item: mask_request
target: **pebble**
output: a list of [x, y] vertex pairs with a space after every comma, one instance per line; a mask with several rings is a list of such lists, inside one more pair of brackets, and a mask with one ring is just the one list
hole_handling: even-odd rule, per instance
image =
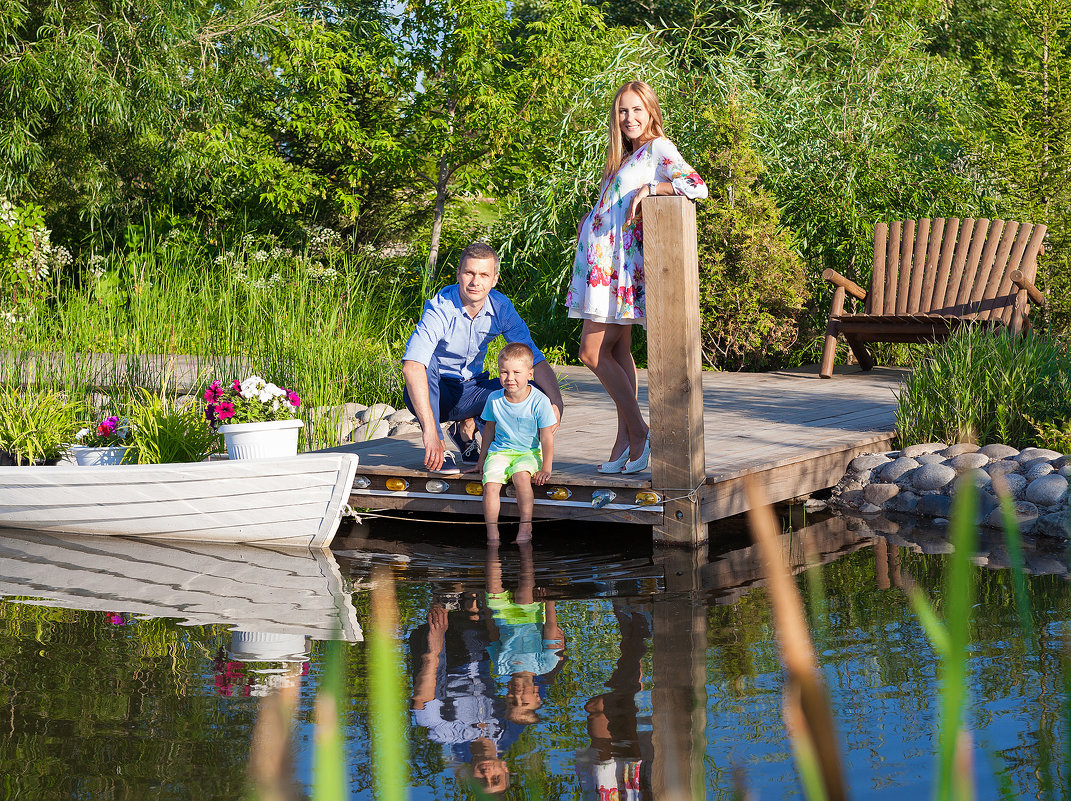
[[1017, 472], [1020, 467], [1019, 462], [1008, 459], [1009, 460], [1003, 460], [991, 462], [983, 468], [990, 476], [1005, 475]]
[[371, 423], [361, 425], [354, 429], [351, 435], [351, 441], [356, 442], [363, 442], [387, 437], [390, 432], [390, 427], [388, 422], [384, 418], [374, 419]]
[[973, 452], [969, 453], [963, 453], [954, 457], [949, 460], [949, 465], [958, 472], [963, 472], [969, 470], [980, 469], [990, 462], [989, 457], [978, 452]]
[[1001, 460], [1016, 456], [1019, 452], [1016, 448], [1002, 443], [993, 443], [984, 446], [977, 451], [992, 460]]
[[951, 499], [947, 496], [938, 494], [921, 496], [917, 506], [917, 514], [933, 517], [948, 517], [951, 507]]
[[998, 492], [1005, 487], [1013, 499], [1021, 499], [1026, 488], [1028, 481], [1021, 475], [1016, 473], [1012, 473], [1003, 476], [993, 484], [993, 489]]
[[904, 457], [899, 457], [881, 468], [879, 472], [879, 477], [884, 481], [895, 481], [910, 471], [919, 467], [919, 463], [912, 458]]
[[1027, 481], [1030, 482], [1054, 472], [1052, 464], [1047, 459], [1035, 459], [1023, 464], [1022, 472]]
[[946, 443], [934, 442], [929, 443], [910, 445], [904, 448], [900, 453], [901, 456], [913, 458], [924, 455], [932, 454], [945, 449], [949, 446]]
[[1041, 515], [1038, 520], [1038, 530], [1042, 533], [1052, 536], [1067, 539], [1069, 534], [1069, 524], [1067, 512], [1057, 512]]
[[1026, 490], [1026, 500], [1040, 506], [1049, 507], [1058, 505], [1066, 499], [1068, 487], [1068, 479], [1059, 475], [1045, 475], [1030, 483]]
[[403, 408], [396, 411], [386, 419], [393, 425], [413, 422], [416, 420], [415, 415], [407, 409]]
[[919, 496], [912, 492], [906, 491], [902, 491], [891, 499], [886, 505], [886, 508], [891, 511], [909, 514], [916, 512], [919, 500]]
[[380, 420], [386, 420], [398, 410], [386, 403], [377, 403], [365, 409], [358, 417], [362, 423], [367, 423], [376, 422]]
[[1043, 458], [1050, 461], [1060, 458], [1063, 455], [1050, 449], [1036, 448], [1024, 448], [1020, 453], [1018, 459], [1020, 463], [1025, 463], [1034, 459]]
[[950, 459], [962, 454], [976, 452], [980, 450], [978, 445], [970, 443], [957, 443], [949, 446], [940, 452], [942, 456]]
[[892, 460], [883, 454], [869, 454], [857, 457], [849, 463], [849, 469], [856, 472], [869, 471], [888, 463]]
[[[1036, 526], [1038, 518], [1038, 508], [1034, 504], [1023, 501], [1014, 503], [1014, 512], [1018, 527], [1021, 533], [1029, 532]], [[998, 529], [1004, 529], [1003, 514], [1002, 509], [996, 508], [986, 518], [984, 524], [988, 527]]]
[[920, 467], [912, 474], [911, 483], [918, 490], [938, 490], [943, 488], [956, 478], [957, 472], [951, 467], [944, 464], [928, 464]]
[[1066, 464], [1059, 469], [1059, 474], [1065, 477], [1071, 476], [1071, 464]]
[[412, 422], [402, 422], [392, 428], [390, 432], [390, 436], [395, 437], [402, 437], [413, 434], [421, 434], [421, 429], [418, 423]]
[[877, 506], [883, 506], [900, 492], [900, 488], [894, 484], [876, 483], [878, 484], [869, 484], [863, 488], [863, 494], [866, 501]]
[[874, 504], [868, 503], [864, 503], [862, 507], [860, 507], [860, 512], [863, 514], [877, 514], [882, 511], [881, 507]]
[[915, 457], [914, 458], [921, 464], [934, 464], [945, 463], [945, 458], [936, 453], [928, 453]]
[[340, 410], [340, 416], [344, 419], [357, 421], [362, 419], [361, 416], [364, 411], [368, 409], [367, 405], [355, 402], [343, 403]]

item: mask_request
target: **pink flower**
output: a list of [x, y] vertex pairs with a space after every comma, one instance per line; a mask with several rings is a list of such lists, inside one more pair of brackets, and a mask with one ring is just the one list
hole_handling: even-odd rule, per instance
[[107, 617], [108, 624], [120, 626], [125, 624], [125, 619], [121, 613], [109, 613]]
[[291, 390], [287, 390], [287, 397], [290, 403], [294, 408], [298, 408], [300, 406], [301, 400], [297, 393]]
[[223, 420], [229, 419], [235, 416], [235, 407], [233, 403], [228, 401], [222, 401], [216, 405], [214, 412], [218, 419]]
[[233, 391], [240, 392], [241, 390], [241, 383], [238, 379], [234, 379], [232, 385]]
[[223, 395], [223, 390], [219, 381], [214, 381], [204, 393], [204, 399], [211, 403], [220, 400]]

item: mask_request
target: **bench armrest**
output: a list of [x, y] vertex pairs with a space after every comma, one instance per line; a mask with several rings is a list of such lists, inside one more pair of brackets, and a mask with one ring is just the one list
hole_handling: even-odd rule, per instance
[[841, 275], [833, 269], [829, 268], [822, 273], [822, 279], [830, 282], [839, 287], [843, 287], [847, 293], [860, 300], [865, 302], [867, 292], [852, 281]]
[[1011, 281], [1021, 289], [1026, 291], [1031, 300], [1039, 305], [1043, 306], [1047, 305], [1047, 300], [1044, 294], [1019, 270], [1013, 270], [1010, 276]]

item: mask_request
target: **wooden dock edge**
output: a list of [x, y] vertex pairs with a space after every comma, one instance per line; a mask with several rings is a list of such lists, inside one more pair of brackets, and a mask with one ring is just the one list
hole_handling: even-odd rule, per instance
[[757, 479], [771, 503], [789, 500], [834, 486], [843, 475], [852, 459], [865, 453], [880, 452], [891, 449], [895, 440], [895, 432], [877, 432], [874, 437], [844, 446], [832, 448], [818, 455], [808, 454], [799, 459], [719, 477], [710, 477], [700, 493], [700, 513], [704, 524], [746, 512], [750, 509], [745, 496], [744, 487], [745, 476], [752, 476]]

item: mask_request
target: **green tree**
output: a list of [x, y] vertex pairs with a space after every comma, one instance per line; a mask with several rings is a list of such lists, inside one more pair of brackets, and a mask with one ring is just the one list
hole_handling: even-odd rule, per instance
[[265, 3], [225, 0], [213, 3], [165, 0], [147, 5], [126, 0], [75, 0], [61, 3], [48, 0], [13, 0], [0, 6], [0, 149], [0, 191], [19, 203], [33, 202], [43, 207], [53, 229], [67, 242], [103, 226], [115, 231], [185, 194], [200, 162], [186, 147], [185, 131], [201, 127], [227, 107], [249, 63], [235, 65], [236, 56], [255, 52], [287, 8], [281, 0]]
[[399, 163], [399, 180], [409, 180], [432, 195], [433, 203], [427, 272], [430, 279], [435, 276], [446, 204], [460, 193], [503, 195], [542, 169], [556, 145], [549, 133], [561, 114], [560, 98], [570, 95], [596, 57], [595, 38], [602, 25], [599, 13], [575, 0], [545, 0], [536, 6], [539, 16], [526, 22], [512, 16], [502, 0], [411, 0], [400, 27], [409, 81], [400, 113], [399, 139], [405, 144]]
[[750, 122], [738, 104], [732, 102], [721, 106], [708, 106], [703, 112], [709, 123], [706, 148], [692, 163], [708, 184], [710, 196], [696, 207], [700, 276], [701, 335], [705, 363], [720, 369], [756, 369], [783, 364], [798, 335], [798, 320], [808, 296], [803, 264], [787, 231], [781, 226], [778, 208], [760, 183], [763, 169], [751, 145]]
[[976, 63], [986, 101], [983, 114], [982, 161], [997, 180], [997, 208], [1003, 216], [1049, 225], [1047, 252], [1040, 261], [1040, 280], [1053, 305], [1053, 324], [1062, 331], [1071, 325], [1071, 131], [1071, 1], [1039, 2], [1035, 0], [1010, 0], [1005, 8], [1014, 23], [1008, 37], [1017, 44], [1008, 60], [1001, 60], [991, 51], [980, 50]]

